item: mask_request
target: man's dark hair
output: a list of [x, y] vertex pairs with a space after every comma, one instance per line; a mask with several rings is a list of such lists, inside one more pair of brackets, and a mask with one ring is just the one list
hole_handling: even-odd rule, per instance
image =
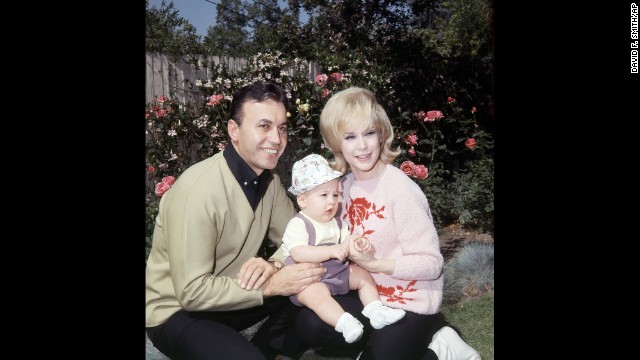
[[254, 102], [262, 102], [268, 100], [273, 100], [284, 104], [286, 111], [289, 111], [289, 103], [286, 95], [279, 86], [273, 83], [267, 82], [265, 83], [254, 83], [246, 86], [237, 91], [233, 96], [230, 111], [230, 119], [233, 119], [239, 126], [242, 122], [243, 114], [242, 112], [244, 104], [249, 101]]

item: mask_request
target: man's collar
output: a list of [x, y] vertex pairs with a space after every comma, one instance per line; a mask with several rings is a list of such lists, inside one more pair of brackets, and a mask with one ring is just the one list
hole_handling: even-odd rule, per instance
[[[223, 155], [227, 162], [230, 169], [234, 176], [240, 184], [251, 181], [257, 181], [258, 176], [255, 172], [240, 156], [232, 144], [228, 143], [223, 151]], [[264, 170], [260, 177], [262, 179], [269, 177], [271, 174], [270, 170], [264, 168]]]

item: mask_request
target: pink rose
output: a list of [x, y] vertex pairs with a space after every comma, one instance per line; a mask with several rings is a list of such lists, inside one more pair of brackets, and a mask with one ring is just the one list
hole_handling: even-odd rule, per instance
[[416, 134], [410, 134], [405, 137], [405, 141], [410, 144], [413, 145], [417, 145], [417, 142], [418, 138]]
[[160, 182], [156, 184], [155, 189], [155, 193], [156, 195], [161, 197], [163, 194], [171, 188], [171, 187], [172, 186], [165, 182]]
[[450, 96], [447, 98], [448, 103], [452, 103], [456, 101], [456, 99]]
[[416, 152], [414, 148], [412, 146], [408, 151], [409, 155], [411, 156], [415, 156], [416, 154]]
[[415, 164], [411, 161], [405, 161], [401, 164], [400, 168], [405, 174], [409, 176], [413, 175], [415, 167]]
[[315, 77], [315, 81], [318, 86], [324, 86], [326, 83], [328, 79], [328, 76], [325, 74], [320, 74]]
[[414, 173], [413, 176], [418, 179], [422, 180], [427, 178], [428, 176], [428, 168], [423, 165], [416, 165], [414, 169]]
[[149, 165], [147, 169], [148, 172], [151, 173], [155, 172], [155, 168], [153, 166]]
[[331, 77], [334, 82], [338, 83], [342, 81], [342, 73], [338, 72], [335, 72], [331, 74]]
[[323, 97], [326, 97], [330, 95], [331, 93], [331, 91], [329, 89], [325, 88], [323, 90]]
[[473, 149], [476, 145], [477, 143], [475, 139], [471, 138], [470, 138], [465, 141], [465, 146], [470, 149]]
[[215, 106], [217, 104], [224, 98], [224, 96], [220, 94], [216, 94], [209, 97], [209, 102], [208, 100], [207, 105]]
[[432, 111], [428, 111], [424, 120], [424, 121], [431, 122], [443, 118], [443, 114], [441, 111], [435, 110], [430, 110]]
[[175, 181], [175, 177], [173, 176], [165, 176], [167, 177], [163, 177], [162, 182], [166, 183], [171, 186], [172, 185], [173, 185]]

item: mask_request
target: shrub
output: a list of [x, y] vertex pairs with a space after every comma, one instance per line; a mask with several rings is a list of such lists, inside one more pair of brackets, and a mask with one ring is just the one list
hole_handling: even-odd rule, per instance
[[[310, 82], [308, 63], [297, 58], [288, 58], [280, 52], [259, 54], [247, 60], [247, 66], [233, 74], [222, 64], [210, 64], [210, 78], [197, 80], [194, 84], [205, 97], [201, 103], [178, 104], [171, 98], [172, 94], [159, 97], [146, 106], [146, 240], [148, 256], [159, 199], [172, 184], [162, 180], [168, 177], [178, 178], [186, 168], [221, 151], [227, 143], [226, 125], [232, 94], [243, 86], [256, 81], [272, 81], [282, 87], [290, 101], [289, 122], [289, 143], [275, 171], [281, 178], [285, 188], [290, 185], [291, 169], [294, 162], [311, 153], [317, 153], [330, 159], [331, 154], [323, 145], [318, 126], [320, 113], [331, 94], [351, 86], [361, 86], [373, 91], [387, 111], [396, 132], [396, 145], [403, 151], [394, 164], [401, 168], [419, 184], [428, 196], [436, 226], [442, 227], [455, 222], [493, 231], [493, 137], [475, 121], [475, 108], [469, 99], [464, 105], [451, 96], [428, 108], [420, 107], [402, 87], [395, 88], [393, 80], [397, 73], [369, 61], [357, 52], [347, 53], [340, 57], [334, 54], [318, 62], [323, 72]], [[273, 249], [264, 245], [261, 254]]]
[[444, 284], [443, 305], [448, 305], [456, 303], [464, 298], [477, 296], [494, 290], [494, 251], [493, 244], [477, 242], [473, 242], [466, 245], [444, 265]]

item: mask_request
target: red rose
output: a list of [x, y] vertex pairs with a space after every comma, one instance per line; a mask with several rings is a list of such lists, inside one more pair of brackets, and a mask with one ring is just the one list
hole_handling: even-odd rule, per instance
[[342, 73], [340, 72], [335, 72], [330, 75], [333, 81], [337, 83], [341, 82], [342, 80]]
[[447, 98], [448, 103], [452, 103], [456, 101], [456, 99], [450, 96]]
[[172, 186], [165, 182], [160, 182], [156, 184], [155, 189], [155, 194], [158, 196], [162, 196], [165, 192], [171, 188], [171, 187]]
[[471, 138], [470, 138], [465, 141], [465, 146], [470, 149], [473, 149], [476, 145], [477, 143], [475, 139]]
[[175, 181], [175, 177], [173, 176], [166, 176], [168, 177], [163, 177], [162, 182], [166, 183], [171, 186], [172, 185], [173, 185]]
[[153, 166], [149, 165], [147, 169], [148, 172], [151, 173], [155, 172], [155, 168]]
[[423, 165], [416, 165], [414, 169], [414, 177], [421, 180], [424, 179], [426, 179], [428, 176], [428, 168]]
[[415, 167], [415, 164], [411, 161], [405, 161], [401, 164], [400, 168], [405, 174], [409, 176], [413, 175]]
[[415, 156], [416, 154], [416, 152], [414, 148], [412, 146], [408, 151], [409, 155], [411, 156]]

